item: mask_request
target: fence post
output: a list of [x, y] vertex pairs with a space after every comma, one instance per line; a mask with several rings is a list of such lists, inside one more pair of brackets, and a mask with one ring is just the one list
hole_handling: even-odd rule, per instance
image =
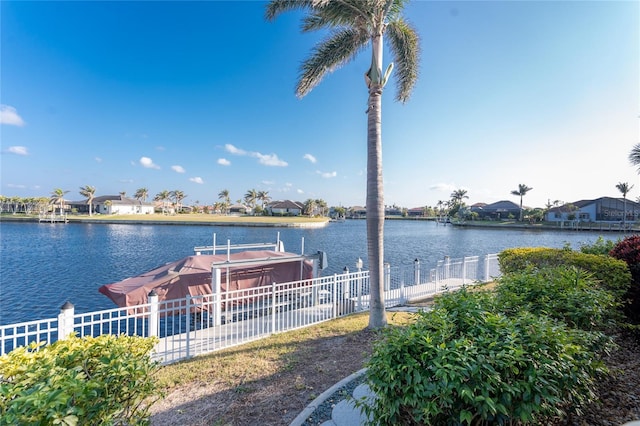
[[271, 333], [275, 333], [276, 331], [276, 312], [277, 308], [276, 303], [276, 282], [272, 283], [272, 298], [271, 296], [272, 303], [272, 307], [271, 312], [272, 310], [271, 327]]
[[389, 290], [390, 288], [390, 265], [387, 261], [384, 264], [384, 290], [385, 292]]
[[490, 261], [490, 257], [488, 253], [485, 257], [485, 273], [484, 282], [489, 282], [489, 273]]
[[420, 263], [419, 259], [416, 258], [414, 261], [414, 281], [415, 285], [417, 285], [421, 284], [420, 279]]
[[337, 280], [338, 275], [334, 273], [332, 289], [332, 318], [336, 319], [337, 315], [337, 292], [338, 278]]
[[220, 268], [212, 267], [212, 291], [214, 295], [213, 308], [213, 325], [217, 326], [221, 325], [221, 298], [222, 300], [221, 291], [221, 272]]
[[62, 305], [60, 312], [58, 316], [58, 340], [63, 340], [67, 338], [74, 330], [74, 305], [67, 301]]
[[465, 285], [466, 277], [467, 259], [467, 257], [463, 257], [462, 264], [462, 285]]
[[150, 304], [150, 310], [148, 322], [148, 337], [154, 337], [158, 336], [159, 321], [158, 320], [158, 301], [159, 297], [154, 288], [148, 295], [148, 300]]
[[185, 309], [186, 317], [185, 322], [186, 350], [186, 358], [190, 357], [190, 349], [191, 338], [190, 333], [191, 329], [190, 322], [190, 302], [191, 296], [187, 295], [185, 299]]
[[405, 275], [404, 270], [400, 272], [400, 277], [401, 283], [400, 281], [399, 299], [399, 303], [402, 304], [405, 302], [404, 292], [405, 280]]

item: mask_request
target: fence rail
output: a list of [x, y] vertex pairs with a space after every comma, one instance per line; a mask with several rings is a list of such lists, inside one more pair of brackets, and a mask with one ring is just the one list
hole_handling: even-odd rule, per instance
[[[149, 303], [127, 308], [120, 308], [76, 314], [70, 302], [64, 304], [57, 318], [0, 326], [0, 356], [16, 348], [35, 342], [50, 344], [73, 333], [79, 336], [98, 336], [102, 334], [125, 334], [145, 337], [156, 336], [160, 339], [154, 351], [154, 358], [166, 364], [262, 338], [275, 333], [296, 329], [369, 309], [370, 288], [369, 271], [347, 272], [309, 280], [281, 283], [249, 289], [195, 296], [159, 302], [157, 295], [149, 294]], [[384, 287], [385, 307], [392, 307], [462, 286], [480, 282], [487, 282], [501, 275], [496, 254], [438, 261], [435, 268], [429, 268], [417, 261], [408, 266], [385, 266]]]

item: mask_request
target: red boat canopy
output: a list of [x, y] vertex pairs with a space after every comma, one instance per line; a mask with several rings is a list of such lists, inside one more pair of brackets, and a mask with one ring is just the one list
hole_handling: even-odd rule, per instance
[[212, 294], [212, 264], [221, 269], [221, 292], [252, 288], [279, 283], [283, 283], [313, 278], [313, 266], [311, 262], [293, 253], [259, 250], [220, 255], [199, 255], [189, 256], [178, 261], [170, 263], [143, 274], [114, 283], [101, 286], [98, 291], [107, 296], [119, 307], [129, 307], [147, 303], [147, 296], [154, 288], [159, 297], [159, 301], [185, 298], [188, 294], [192, 296]]

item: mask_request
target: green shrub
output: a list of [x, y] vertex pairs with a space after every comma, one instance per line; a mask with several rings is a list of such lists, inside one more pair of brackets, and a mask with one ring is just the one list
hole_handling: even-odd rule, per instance
[[447, 425], [543, 423], [547, 419], [578, 410], [594, 398], [595, 380], [607, 370], [590, 349], [609, 341], [603, 334], [573, 329], [560, 322], [524, 311], [508, 316], [496, 310], [495, 300], [486, 293], [471, 293], [464, 290], [438, 298], [433, 310], [419, 315], [417, 322], [404, 328], [385, 328], [382, 339], [376, 343], [372, 357], [368, 362], [367, 382], [377, 397], [370, 405], [356, 402], [375, 424], [392, 425]]
[[633, 283], [623, 297], [627, 302], [625, 306], [625, 312], [627, 316], [632, 322], [640, 324], [640, 235], [634, 235], [625, 238], [621, 241], [611, 250], [610, 255], [615, 258], [625, 262], [627, 264], [631, 274]]
[[73, 336], [46, 346], [34, 344], [16, 349], [0, 358], [0, 417], [2, 424], [17, 425], [49, 425], [53, 424], [70, 425], [135, 425], [148, 423], [150, 403], [159, 397], [154, 377], [159, 364], [151, 361], [149, 355], [158, 339], [123, 336], [104, 335], [96, 338], [79, 338]]
[[600, 235], [597, 240], [592, 244], [580, 244], [580, 252], [587, 254], [592, 254], [608, 256], [611, 250], [615, 247], [616, 243], [612, 240], [606, 240]]
[[598, 287], [593, 275], [575, 267], [559, 266], [539, 269], [528, 268], [520, 272], [506, 274], [499, 279], [496, 289], [496, 303], [502, 311], [508, 314], [521, 310], [525, 310], [537, 315], [544, 315], [566, 322], [569, 326], [587, 330], [603, 330], [613, 325], [620, 304], [611, 293]]
[[569, 249], [535, 248], [516, 248], [503, 250], [498, 256], [500, 267], [503, 274], [523, 271], [530, 267], [541, 268], [559, 266], [575, 266], [593, 274], [599, 285], [613, 294], [617, 300], [622, 301], [631, 284], [631, 275], [628, 268], [624, 262], [610, 257], [577, 252]]

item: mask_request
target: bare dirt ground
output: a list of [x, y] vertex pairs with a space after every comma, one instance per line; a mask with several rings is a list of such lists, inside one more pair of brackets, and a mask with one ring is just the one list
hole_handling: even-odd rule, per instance
[[[153, 407], [152, 425], [282, 425], [287, 425], [318, 395], [347, 376], [361, 369], [370, 353], [376, 333], [364, 329], [347, 335], [317, 339], [296, 349], [294, 363], [288, 363], [267, 376], [222, 382], [213, 380], [189, 383], [173, 388], [164, 400], [157, 402]], [[613, 374], [601, 382], [598, 388], [599, 401], [587, 409], [583, 415], [558, 424], [581, 426], [618, 426], [628, 421], [640, 419], [640, 343], [637, 336], [626, 336], [618, 338], [620, 348], [606, 360]], [[263, 362], [257, 354], [255, 363]]]

